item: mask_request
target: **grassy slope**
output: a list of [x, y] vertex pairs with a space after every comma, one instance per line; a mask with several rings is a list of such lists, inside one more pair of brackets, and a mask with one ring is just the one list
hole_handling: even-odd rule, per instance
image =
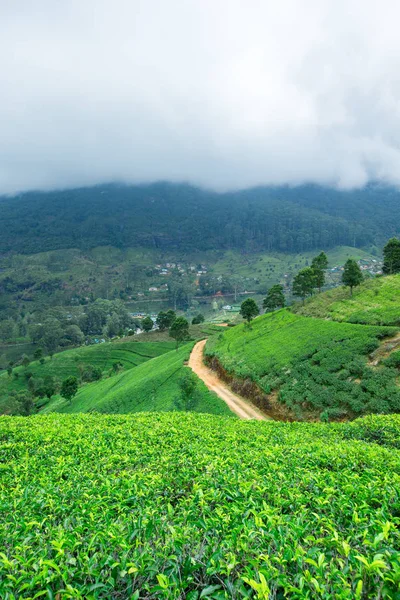
[[27, 382], [24, 373], [31, 372], [34, 378], [44, 378], [49, 375], [61, 380], [71, 375], [79, 376], [78, 366], [89, 364], [99, 367], [106, 374], [115, 362], [120, 362], [126, 370], [137, 366], [150, 359], [169, 351], [174, 347], [175, 343], [171, 341], [164, 341], [160, 343], [124, 341], [108, 343], [68, 350], [54, 355], [53, 359], [47, 358], [43, 364], [38, 361], [34, 361], [26, 368], [18, 367], [13, 371], [18, 374], [18, 379], [14, 376], [10, 379], [5, 371], [0, 374], [0, 411], [1, 403], [6, 404], [6, 397], [12, 391], [21, 391], [26, 389]]
[[[123, 413], [145, 411], [167, 411], [176, 410], [175, 402], [180, 396], [179, 382], [185, 371], [184, 363], [188, 358], [193, 344], [187, 344], [176, 351], [174, 350], [153, 359], [133, 369], [95, 383], [87, 384], [81, 387], [73, 400], [69, 403], [58, 396], [45, 406], [44, 411], [49, 412], [53, 411], [70, 413], [95, 411], [106, 413]], [[232, 414], [222, 400], [208, 390], [202, 382], [198, 380], [196, 393], [197, 403], [193, 410], [206, 413], [228, 415]]]
[[106, 598], [222, 599], [259, 598], [327, 599], [397, 598], [400, 580], [400, 417], [372, 417], [345, 424], [295, 424], [247, 422], [211, 416], [175, 413], [128, 415], [53, 415], [24, 418], [0, 417], [1, 460], [0, 501], [0, 597], [5, 598], [32, 598], [41, 593], [49, 597]]
[[217, 357], [225, 368], [238, 376], [255, 380], [266, 393], [279, 389], [279, 398], [299, 417], [310, 410], [326, 417], [352, 416], [369, 412], [400, 412], [400, 392], [396, 384], [397, 370], [384, 367], [376, 371], [367, 365], [367, 355], [379, 346], [379, 338], [395, 334], [395, 329], [341, 323], [320, 319], [313, 319], [292, 314], [286, 309], [254, 319], [251, 330], [244, 324], [227, 330], [207, 343], [206, 350], [208, 355]]
[[345, 321], [375, 325], [400, 325], [400, 275], [394, 275], [366, 280], [359, 287], [355, 288], [351, 297], [348, 288], [341, 287], [318, 295], [307, 301], [305, 306], [297, 305], [294, 309], [297, 314], [324, 318], [328, 317], [338, 321]]

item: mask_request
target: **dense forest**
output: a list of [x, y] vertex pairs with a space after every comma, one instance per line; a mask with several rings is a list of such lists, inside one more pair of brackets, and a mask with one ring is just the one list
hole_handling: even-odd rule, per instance
[[98, 246], [110, 245], [122, 248], [139, 246], [163, 249], [179, 248], [190, 251], [214, 249], [239, 248], [248, 252], [260, 250], [288, 252], [301, 252], [318, 248], [328, 248], [340, 245], [364, 246], [368, 244], [377, 244], [400, 231], [400, 193], [395, 189], [379, 185], [371, 185], [361, 190], [343, 191], [312, 185], [296, 187], [261, 187], [239, 192], [217, 193], [182, 184], [157, 183], [141, 186], [107, 185], [62, 191], [25, 193], [15, 197], [0, 197], [0, 253], [33, 253], [55, 249], [70, 248], [88, 249]]

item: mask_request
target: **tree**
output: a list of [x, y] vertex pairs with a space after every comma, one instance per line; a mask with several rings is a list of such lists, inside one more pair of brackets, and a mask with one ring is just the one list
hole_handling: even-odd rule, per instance
[[204, 322], [205, 320], [205, 318], [203, 314], [199, 313], [192, 319], [192, 324], [200, 324]]
[[263, 302], [263, 308], [267, 310], [274, 310], [279, 308], [283, 308], [285, 305], [285, 297], [283, 291], [283, 286], [279, 284], [275, 284], [277, 285], [272, 286], [268, 292]]
[[176, 340], [176, 349], [178, 349], [179, 343], [189, 338], [189, 324], [187, 320], [183, 317], [177, 317], [170, 327], [169, 331], [169, 335]]
[[328, 260], [326, 254], [322, 251], [317, 257], [313, 258], [311, 266], [314, 272], [315, 284], [319, 291], [320, 292], [325, 283], [325, 275], [324, 271], [328, 265]]
[[396, 238], [391, 238], [387, 243], [384, 248], [383, 253], [384, 254], [383, 271], [386, 274], [391, 274], [400, 273], [400, 240]]
[[51, 397], [56, 393], [58, 388], [56, 380], [51, 376], [47, 376], [44, 381], [43, 388], [44, 393], [46, 397], [50, 400]]
[[167, 327], [170, 328], [176, 318], [176, 314], [174, 310], [170, 309], [166, 312], [168, 319], [168, 323]]
[[80, 372], [81, 380], [87, 382], [99, 381], [102, 377], [102, 372], [101, 368], [95, 365], [89, 364], [82, 364], [78, 366]]
[[37, 348], [35, 351], [33, 356], [35, 360], [40, 360], [42, 358], [43, 354], [43, 349], [41, 348]]
[[190, 281], [182, 275], [178, 273], [173, 273], [171, 277], [168, 282], [168, 294], [169, 300], [173, 303], [174, 309], [180, 308], [184, 309], [190, 306], [191, 300], [194, 294], [194, 288]]
[[7, 319], [0, 322], [0, 340], [6, 342], [8, 342], [14, 340], [16, 336], [16, 326], [15, 322], [11, 319]]
[[170, 323], [170, 318], [166, 311], [160, 311], [157, 316], [156, 323], [160, 331], [164, 331], [169, 328], [169, 326], [173, 323]]
[[325, 252], [321, 252], [318, 256], [313, 258], [311, 267], [315, 267], [324, 270], [328, 267], [328, 260], [327, 256]]
[[25, 354], [24, 354], [21, 361], [21, 363], [26, 369], [29, 366], [30, 362], [30, 361], [29, 357]]
[[344, 285], [350, 287], [351, 296], [353, 293], [353, 288], [359, 285], [363, 281], [363, 276], [360, 268], [356, 261], [352, 259], [348, 259], [344, 266], [344, 270], [342, 276], [342, 281]]
[[63, 381], [61, 387], [60, 394], [65, 400], [71, 401], [76, 394], [78, 390], [78, 379], [74, 376], [70, 376]]
[[259, 314], [259, 309], [255, 301], [252, 298], [248, 298], [242, 302], [240, 312], [241, 316], [250, 324], [251, 320]]
[[106, 337], [111, 338], [116, 336], [120, 333], [122, 328], [120, 318], [117, 313], [114, 313], [108, 317], [106, 324], [103, 329], [103, 333]]
[[142, 327], [145, 332], [147, 332], [151, 331], [152, 328], [153, 330], [153, 323], [152, 319], [148, 316], [146, 316], [142, 321]]
[[301, 297], [304, 303], [306, 296], [310, 295], [313, 291], [315, 286], [315, 273], [311, 267], [306, 267], [299, 271], [299, 272], [295, 277], [293, 281], [293, 285], [292, 289], [293, 295]]
[[71, 325], [67, 326], [64, 333], [64, 337], [68, 345], [72, 345], [77, 346], [81, 345], [84, 341], [84, 335], [78, 325]]
[[9, 396], [8, 400], [8, 404], [11, 406], [12, 414], [19, 414], [23, 416], [29, 416], [34, 410], [34, 405], [32, 396], [29, 392], [25, 391], [19, 392], [12, 391]]
[[197, 385], [197, 380], [193, 373], [189, 370], [187, 370], [179, 382], [180, 393], [180, 397], [173, 402], [178, 410], [189, 411], [194, 410], [195, 407], [198, 401], [198, 397], [196, 393]]

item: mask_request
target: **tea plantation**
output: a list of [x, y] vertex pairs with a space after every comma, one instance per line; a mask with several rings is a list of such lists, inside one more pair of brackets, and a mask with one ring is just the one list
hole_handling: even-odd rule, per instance
[[400, 420], [399, 416], [376, 416], [344, 424], [313, 424], [240, 421], [236, 419], [178, 412], [131, 415], [59, 415], [0, 418], [1, 460], [0, 497], [0, 597], [5, 600], [25, 598], [146, 599], [231, 599], [251, 598], [398, 599], [400, 580]]
[[250, 328], [245, 324], [229, 329], [207, 342], [206, 351], [209, 358], [215, 357], [226, 370], [238, 377], [255, 381], [265, 393], [278, 392], [278, 399], [289, 411], [294, 418], [320, 418], [325, 419], [349, 417], [370, 413], [400, 412], [400, 389], [397, 384], [400, 364], [381, 364], [377, 366], [368, 363], [370, 354], [378, 348], [383, 339], [396, 336], [398, 330], [392, 327], [379, 327], [336, 322], [323, 319], [311, 318], [293, 314], [286, 309], [261, 316], [254, 320]]
[[[179, 348], [147, 361], [134, 368], [95, 383], [90, 383], [81, 387], [70, 403], [57, 395], [42, 408], [43, 412], [50, 412], [54, 411], [70, 413], [83, 412], [122, 413], [146, 411], [166, 411], [177, 410], [176, 401], [181, 397], [180, 382], [185, 373], [191, 373], [184, 365], [194, 344], [190, 343]], [[226, 404], [217, 396], [208, 390], [202, 381], [196, 377], [196, 387], [191, 399], [190, 411], [226, 415], [232, 415]]]
[[294, 311], [298, 314], [323, 318], [327, 317], [335, 320], [374, 325], [400, 325], [400, 275], [393, 275], [365, 280], [359, 287], [355, 288], [351, 297], [348, 288], [340, 287], [315, 296], [308, 300], [303, 307], [300, 303], [294, 306]]
[[121, 341], [71, 349], [55, 354], [52, 358], [46, 357], [44, 361], [33, 361], [26, 367], [21, 366], [14, 368], [12, 377], [8, 376], [6, 371], [0, 372], [0, 412], [6, 412], [10, 405], [9, 394], [15, 391], [17, 392], [27, 389], [27, 375], [38, 378], [54, 377], [61, 380], [69, 376], [79, 376], [79, 369], [88, 365], [92, 365], [99, 368], [104, 375], [108, 374], [114, 363], [118, 363], [123, 369], [128, 370], [164, 353], [172, 350], [175, 346], [174, 342], [170, 341], [156, 342], [143, 342]]

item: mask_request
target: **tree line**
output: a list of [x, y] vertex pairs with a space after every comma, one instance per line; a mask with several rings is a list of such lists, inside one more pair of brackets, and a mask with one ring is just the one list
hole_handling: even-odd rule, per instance
[[[319, 294], [325, 284], [325, 272], [328, 266], [328, 260], [325, 252], [321, 252], [319, 255], [313, 258], [311, 266], [301, 269], [294, 278], [292, 288], [292, 294], [301, 298], [304, 304], [306, 298], [311, 295], [318, 289]], [[391, 238], [384, 247], [383, 252], [383, 274], [388, 275], [400, 273], [400, 239], [396, 238]], [[342, 284], [350, 289], [350, 295], [353, 295], [353, 289], [361, 284], [364, 278], [362, 271], [356, 260], [349, 258], [345, 263], [342, 275]], [[263, 308], [268, 312], [284, 307], [286, 302], [283, 285], [277, 284], [270, 288], [263, 302]], [[250, 324], [251, 320], [259, 314], [259, 307], [252, 297], [242, 301], [240, 313], [243, 318]]]

